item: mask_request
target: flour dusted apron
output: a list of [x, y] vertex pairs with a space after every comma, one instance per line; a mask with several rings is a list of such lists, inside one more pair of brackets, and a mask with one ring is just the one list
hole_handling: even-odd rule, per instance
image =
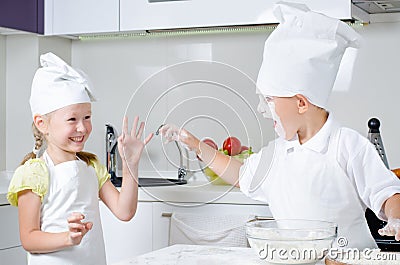
[[346, 247], [357, 248], [361, 249], [368, 248], [376, 248], [377, 246], [370, 232], [364, 216], [365, 210], [353, 184], [337, 162], [337, 153], [340, 130], [336, 128], [331, 135], [330, 138], [327, 152], [323, 153], [308, 151], [302, 155], [304, 148], [300, 145], [293, 147], [298, 149], [289, 149], [288, 154], [282, 154], [275, 160], [270, 174], [266, 179], [265, 187], [266, 187], [268, 200], [271, 211], [275, 219], [304, 219], [321, 220], [335, 222], [338, 226], [338, 237], [345, 237], [348, 243]]
[[41, 230], [47, 232], [63, 232], [68, 231], [67, 217], [73, 212], [79, 212], [85, 215], [85, 222], [89, 221], [93, 222], [93, 227], [83, 238], [80, 244], [66, 249], [50, 253], [42, 254], [30, 254], [28, 258], [30, 265], [42, 265], [46, 264], [57, 265], [106, 265], [104, 242], [99, 213], [98, 190], [98, 180], [94, 168], [89, 166], [84, 162], [80, 160], [69, 161], [55, 165], [45, 151], [43, 156], [49, 170], [50, 179], [49, 190], [44, 198], [41, 209]]

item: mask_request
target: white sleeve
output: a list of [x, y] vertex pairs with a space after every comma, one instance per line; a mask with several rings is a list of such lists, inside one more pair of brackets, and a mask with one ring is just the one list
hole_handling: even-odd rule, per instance
[[390, 197], [395, 194], [400, 192], [400, 182], [393, 172], [386, 168], [378, 153], [372, 143], [367, 139], [361, 135], [357, 136], [352, 135], [353, 140], [350, 145], [347, 143], [347, 147], [352, 147], [357, 150], [353, 156], [349, 155], [346, 170], [348, 175], [353, 182], [361, 199], [367, 207], [371, 209], [379, 218], [386, 220], [386, 216], [382, 210], [383, 203]]
[[[259, 152], [252, 155], [246, 159], [240, 169], [239, 176], [239, 182], [240, 190], [247, 196], [252, 199], [264, 202], [268, 202], [268, 194], [266, 194], [264, 187], [264, 179], [257, 180], [256, 173], [263, 167], [259, 165], [267, 164], [268, 162], [266, 158], [272, 157], [274, 152], [269, 149], [274, 148], [275, 145], [272, 141], [269, 145], [263, 148]], [[265, 170], [265, 174], [268, 172]]]

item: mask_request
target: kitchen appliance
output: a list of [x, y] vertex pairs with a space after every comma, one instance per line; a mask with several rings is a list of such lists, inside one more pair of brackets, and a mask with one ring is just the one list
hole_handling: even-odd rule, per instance
[[[387, 223], [377, 218], [373, 211], [367, 208], [365, 215], [366, 219], [372, 235], [376, 242], [379, 248], [383, 251], [400, 251], [400, 242], [395, 240], [394, 237], [384, 236], [379, 235], [378, 230], [384, 227]], [[368, 136], [369, 141], [374, 145], [384, 164], [389, 170], [389, 166], [379, 128], [380, 128], [380, 121], [376, 118], [371, 118], [368, 122], [369, 131]]]

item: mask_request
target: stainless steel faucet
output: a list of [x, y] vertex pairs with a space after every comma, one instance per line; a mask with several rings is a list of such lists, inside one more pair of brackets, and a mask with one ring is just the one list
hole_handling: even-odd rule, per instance
[[175, 143], [179, 151], [180, 161], [180, 162], [178, 170], [178, 180], [182, 181], [183, 180], [184, 180], [187, 175], [187, 171], [189, 167], [188, 162], [188, 157], [189, 155], [187, 149], [184, 149], [186, 153], [186, 162], [187, 160], [186, 167], [183, 162], [184, 158], [183, 154], [182, 153], [182, 149], [177, 141], [175, 141]]
[[107, 170], [111, 176], [111, 181], [114, 185], [118, 187], [121, 186], [122, 180], [122, 178], [118, 177], [117, 176], [117, 171], [118, 167], [117, 160], [118, 162], [117, 155], [118, 155], [117, 150], [118, 138], [118, 134], [116, 130], [112, 125], [108, 124], [106, 124], [106, 140], [105, 138], [106, 144], [106, 164]]
[[[185, 150], [186, 160], [186, 167], [184, 164], [184, 158], [181, 147], [177, 141], [174, 141], [179, 152], [179, 162], [178, 175], [178, 179], [179, 181], [183, 181], [187, 175], [187, 173], [189, 169], [189, 158], [188, 160], [189, 154], [187, 149], [183, 149]], [[155, 135], [159, 135], [159, 133], [160, 129], [166, 124], [161, 124], [155, 133]]]

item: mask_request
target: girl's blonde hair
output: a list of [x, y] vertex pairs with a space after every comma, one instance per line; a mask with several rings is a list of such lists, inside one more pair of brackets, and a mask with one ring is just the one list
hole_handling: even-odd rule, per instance
[[[25, 155], [25, 156], [19, 165], [23, 165], [28, 160], [36, 158], [36, 153], [34, 153], [39, 151], [43, 145], [45, 141], [45, 137], [44, 136], [37, 128], [33, 121], [32, 126], [32, 131], [34, 136], [35, 142], [34, 148], [35, 152], [33, 151]], [[90, 161], [98, 160], [97, 156], [94, 154], [87, 152], [82, 152], [84, 151], [76, 153], [77, 157], [83, 161], [89, 166], [91, 162]]]

